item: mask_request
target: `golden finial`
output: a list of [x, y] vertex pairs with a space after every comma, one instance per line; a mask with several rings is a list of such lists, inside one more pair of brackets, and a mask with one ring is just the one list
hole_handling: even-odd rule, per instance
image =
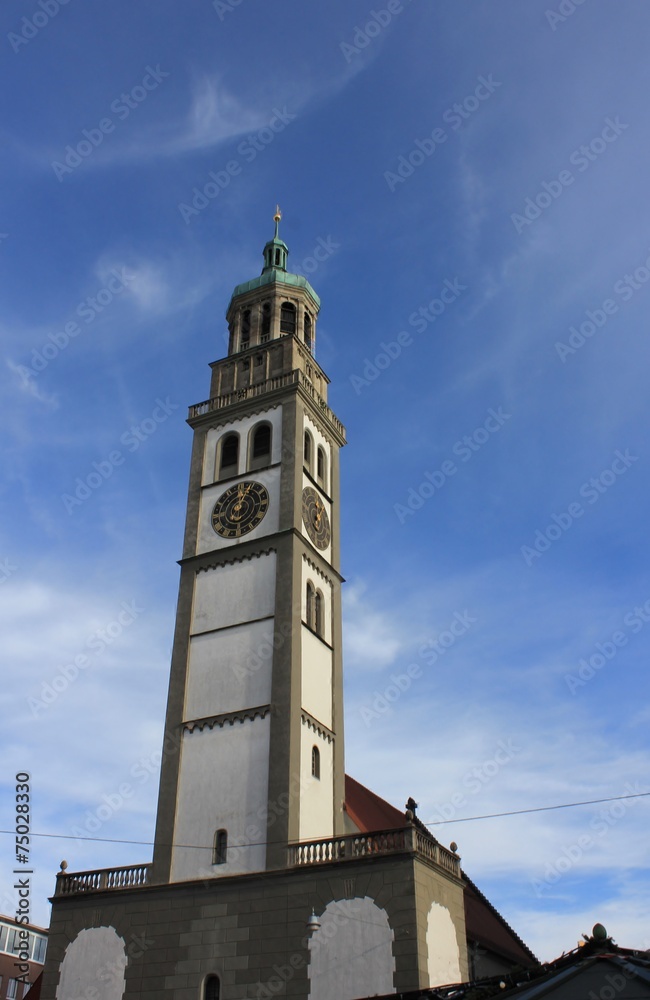
[[276, 223], [280, 221], [282, 217], [282, 214], [279, 205], [276, 205], [276, 211], [274, 216], [274, 220]]

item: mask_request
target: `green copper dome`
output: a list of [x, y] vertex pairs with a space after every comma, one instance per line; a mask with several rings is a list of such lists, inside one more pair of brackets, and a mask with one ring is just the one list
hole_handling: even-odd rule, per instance
[[233, 291], [231, 301], [240, 295], [268, 285], [281, 284], [303, 289], [308, 292], [318, 308], [320, 308], [320, 299], [310, 284], [304, 276], [288, 272], [286, 268], [289, 250], [286, 244], [279, 236], [279, 223], [281, 214], [278, 208], [274, 217], [275, 225], [274, 237], [266, 243], [263, 251], [264, 261], [264, 266], [260, 275], [246, 282], [238, 284]]

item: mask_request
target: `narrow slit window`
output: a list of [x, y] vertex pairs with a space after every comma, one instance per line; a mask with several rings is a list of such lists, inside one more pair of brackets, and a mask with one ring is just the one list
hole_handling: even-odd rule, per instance
[[213, 864], [218, 865], [226, 863], [227, 857], [227, 831], [224, 829], [220, 829], [215, 833], [213, 855]]
[[241, 339], [241, 349], [243, 350], [248, 348], [250, 340], [251, 324], [251, 310], [245, 310], [242, 316]]
[[320, 779], [320, 753], [318, 747], [314, 746], [312, 747], [311, 764], [311, 773], [313, 778]]
[[307, 313], [305, 313], [304, 324], [304, 339], [305, 343], [310, 351], [312, 350], [312, 321], [310, 315]]
[[315, 591], [311, 582], [307, 582], [306, 591], [306, 622], [310, 628], [314, 628], [315, 616]]
[[270, 304], [267, 302], [262, 305], [262, 312], [260, 338], [261, 342], [266, 342], [270, 339], [271, 321], [271, 309]]
[[304, 464], [308, 470], [311, 470], [312, 441], [309, 431], [305, 431], [304, 436]]
[[326, 487], [327, 471], [327, 462], [324, 448], [319, 445], [317, 455], [317, 477], [320, 483]]
[[313, 628], [319, 636], [323, 636], [323, 598], [321, 592], [317, 591], [314, 596], [314, 617]]

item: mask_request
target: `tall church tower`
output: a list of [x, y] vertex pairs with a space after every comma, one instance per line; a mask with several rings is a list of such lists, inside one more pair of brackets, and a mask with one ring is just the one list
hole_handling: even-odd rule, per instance
[[189, 423], [194, 435], [151, 882], [166, 883], [286, 867], [288, 844], [344, 834], [344, 781], [339, 544], [339, 450], [345, 443], [345, 429], [327, 405], [328, 379], [314, 358], [320, 300], [306, 278], [287, 271], [288, 248], [279, 235], [280, 210], [276, 211], [274, 237], [266, 244], [261, 275], [235, 287], [226, 315], [229, 331], [228, 357], [212, 364], [210, 399], [190, 408]]
[[534, 957], [461, 871], [455, 843], [447, 850], [419, 820], [412, 798], [403, 813], [344, 773], [339, 552], [339, 450], [345, 442], [344, 428], [327, 405], [327, 378], [314, 358], [319, 299], [305, 278], [287, 271], [287, 245], [280, 239], [278, 210], [274, 237], [265, 245], [262, 274], [234, 289], [228, 309], [229, 345], [227, 357], [212, 364], [210, 399], [190, 408], [193, 443], [180, 586], [172, 660], [153, 863], [70, 873], [64, 861], [57, 876], [41, 999], [149, 1000], [163, 995], [171, 1000], [253, 1000], [269, 996], [313, 1000], [340, 1000], [397, 993], [469, 979], [468, 942], [474, 959], [472, 978], [532, 963]]

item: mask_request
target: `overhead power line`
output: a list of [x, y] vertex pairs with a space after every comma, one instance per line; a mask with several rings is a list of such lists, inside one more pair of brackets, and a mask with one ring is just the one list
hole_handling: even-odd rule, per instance
[[[625, 800], [636, 799], [650, 796], [650, 791], [618, 796], [609, 797], [592, 800], [585, 800], [559, 804], [466, 817], [457, 817], [452, 819], [426, 822], [425, 826], [437, 826], [455, 823], [471, 822], [565, 809]], [[133, 840], [117, 838], [105, 838], [54, 833], [43, 833], [31, 831], [30, 836], [35, 838], [133, 845], [152, 847], [155, 843], [151, 841]], [[256, 846], [267, 846], [269, 842], [265, 841], [255, 842], [251, 840], [241, 844], [233, 844], [228, 846], [237, 849]], [[212, 845], [182, 844], [172, 844], [167, 846], [190, 849], [208, 849]], [[0, 834], [14, 835], [15, 831], [0, 828]]]

